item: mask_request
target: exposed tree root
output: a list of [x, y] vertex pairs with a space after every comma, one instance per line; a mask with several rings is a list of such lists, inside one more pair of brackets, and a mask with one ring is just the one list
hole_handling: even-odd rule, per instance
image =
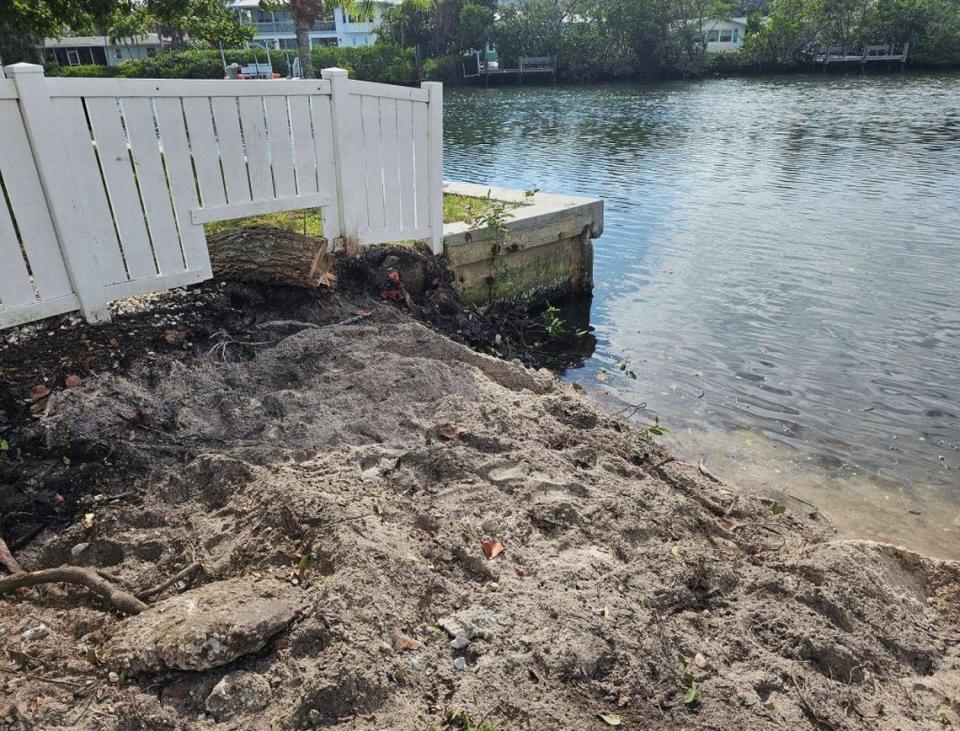
[[64, 566], [55, 568], [19, 573], [0, 580], [0, 595], [12, 592], [22, 588], [51, 583], [66, 583], [80, 585], [103, 597], [118, 610], [126, 614], [134, 615], [148, 609], [148, 605], [130, 594], [117, 588], [110, 582], [99, 575], [93, 570], [80, 567]]
[[202, 564], [198, 562], [194, 562], [172, 577], [152, 588], [138, 592], [135, 596], [141, 601], [145, 601], [160, 594], [168, 588], [181, 581], [185, 581], [191, 578], [196, 574], [202, 571]]
[[711, 472], [707, 468], [702, 458], [700, 458], [697, 465], [699, 472], [709, 479], [718, 484], [722, 484], [722, 481]]

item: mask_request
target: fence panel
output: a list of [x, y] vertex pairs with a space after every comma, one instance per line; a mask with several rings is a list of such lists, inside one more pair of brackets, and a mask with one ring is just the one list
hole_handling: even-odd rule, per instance
[[[412, 89], [351, 80], [349, 88], [361, 121], [359, 138], [355, 143], [361, 152], [362, 166], [362, 206], [358, 236], [360, 245], [403, 240], [430, 239], [435, 253], [442, 251], [442, 180], [440, 196], [432, 194], [431, 164], [442, 154], [442, 141], [438, 137], [436, 149], [431, 149], [428, 88]], [[440, 226], [435, 236], [431, 228], [431, 208], [440, 207]]]
[[49, 212], [36, 165], [32, 156], [12, 81], [0, 81], [0, 120], [0, 179], [6, 196], [0, 195], [0, 327], [5, 327], [77, 309], [79, 305], [60, 252], [54, 225]]
[[348, 80], [345, 70], [327, 69], [323, 80], [239, 81], [44, 78], [41, 67], [21, 64], [6, 68], [11, 80], [0, 79], [0, 251], [0, 327], [79, 308], [93, 321], [108, 319], [107, 300], [190, 284], [212, 276], [203, 223], [320, 206], [327, 240], [345, 247], [403, 240], [429, 239], [435, 252], [442, 252], [442, 129], [439, 84], [415, 89]]

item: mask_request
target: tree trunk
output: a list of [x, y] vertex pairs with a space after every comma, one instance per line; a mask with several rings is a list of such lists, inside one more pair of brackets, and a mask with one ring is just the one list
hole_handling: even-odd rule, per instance
[[296, 36], [298, 47], [298, 53], [301, 65], [301, 73], [303, 78], [315, 78], [310, 50], [310, 44], [309, 31], [312, 24], [308, 19], [296, 18]]
[[242, 228], [207, 237], [213, 273], [218, 277], [233, 280], [287, 285], [312, 288], [332, 285], [333, 258], [326, 254], [327, 244], [326, 239], [305, 236], [274, 228]]

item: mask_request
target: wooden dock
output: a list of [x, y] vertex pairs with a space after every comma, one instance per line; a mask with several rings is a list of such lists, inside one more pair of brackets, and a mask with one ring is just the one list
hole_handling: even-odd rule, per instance
[[557, 56], [529, 57], [520, 57], [518, 68], [501, 68], [485, 62], [477, 54], [476, 59], [476, 67], [473, 69], [473, 62], [470, 63], [470, 69], [464, 61], [463, 68], [464, 79], [483, 79], [485, 84], [489, 86], [491, 78], [498, 78], [507, 79], [515, 77], [522, 86], [524, 75], [542, 78], [545, 75], [549, 75], [553, 83], [557, 83]]
[[908, 42], [899, 52], [892, 44], [878, 45], [866, 45], [859, 49], [854, 49], [839, 45], [818, 47], [814, 50], [813, 61], [814, 66], [821, 66], [825, 73], [828, 66], [838, 64], [859, 65], [863, 71], [869, 63], [899, 63], [902, 69], [906, 62], [909, 48]]

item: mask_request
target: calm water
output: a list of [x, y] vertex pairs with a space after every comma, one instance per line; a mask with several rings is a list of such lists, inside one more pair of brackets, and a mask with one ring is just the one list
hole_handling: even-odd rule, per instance
[[[596, 242], [595, 291], [590, 318], [599, 344], [593, 356], [567, 374], [612, 404], [640, 404], [633, 418], [647, 424], [656, 416], [669, 429], [668, 444], [687, 459], [703, 458], [711, 471], [754, 489], [781, 491], [821, 504], [846, 534], [893, 540], [937, 554], [960, 558], [960, 75], [902, 75], [714, 80], [659, 85], [467, 90], [448, 91], [446, 107], [446, 177], [468, 181], [598, 196], [606, 200], [606, 233]], [[619, 370], [624, 361], [636, 380]]]

